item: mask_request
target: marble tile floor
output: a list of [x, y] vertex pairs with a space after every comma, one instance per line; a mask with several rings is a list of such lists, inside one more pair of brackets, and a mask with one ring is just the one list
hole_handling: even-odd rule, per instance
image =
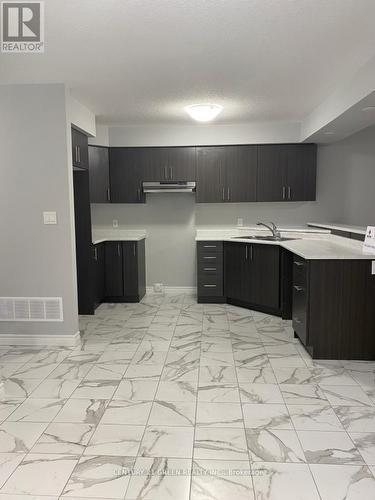
[[290, 322], [272, 316], [227, 305], [200, 305], [189, 295], [149, 295], [139, 304], [101, 305], [93, 317], [81, 317], [82, 346], [75, 348], [34, 348], [9, 346], [0, 348], [0, 373], [5, 382], [5, 395], [0, 402], [0, 500], [116, 500], [365, 500], [375, 498], [375, 362], [312, 360], [293, 336]]

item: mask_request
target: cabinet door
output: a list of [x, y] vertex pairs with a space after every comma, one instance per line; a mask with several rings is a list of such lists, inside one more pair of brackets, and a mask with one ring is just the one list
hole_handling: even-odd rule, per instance
[[315, 144], [298, 144], [287, 146], [288, 150], [287, 161], [287, 198], [291, 201], [314, 201], [316, 198], [316, 154], [317, 148]]
[[257, 146], [226, 146], [226, 185], [225, 200], [228, 202], [252, 202], [256, 201], [257, 168]]
[[169, 173], [168, 166], [168, 148], [160, 147], [151, 147], [147, 148], [138, 148], [140, 149], [139, 153], [143, 155], [144, 169], [144, 181], [150, 182], [154, 181], [158, 182], [159, 181], [168, 180]]
[[280, 145], [258, 145], [258, 160], [257, 183], [257, 201], [282, 201], [286, 200], [287, 171], [286, 166], [287, 157], [286, 146]]
[[178, 181], [196, 181], [196, 147], [177, 147], [175, 148], [169, 148], [168, 155], [168, 175], [169, 180]]
[[199, 203], [219, 203], [225, 201], [225, 147], [197, 147], [197, 186], [196, 201]]
[[90, 190], [90, 203], [110, 203], [109, 173], [109, 157], [108, 148], [105, 147], [89, 146], [88, 150], [89, 154], [89, 168]]
[[256, 305], [272, 309], [279, 309], [280, 305], [280, 252], [279, 247], [270, 245], [252, 244], [250, 265], [251, 267], [251, 280], [252, 286], [250, 290], [249, 302]]
[[105, 293], [106, 297], [120, 297], [124, 295], [123, 282], [123, 250], [121, 242], [105, 242]]
[[142, 148], [110, 148], [110, 185], [111, 199], [112, 203], [145, 203], [145, 198], [142, 189], [142, 185], [145, 167]]
[[246, 252], [247, 245], [243, 243], [229, 243], [225, 243], [225, 294], [228, 298], [238, 300], [245, 301], [246, 295], [246, 276], [247, 269]]
[[138, 296], [138, 263], [137, 242], [128, 241], [122, 243], [123, 251], [123, 274], [124, 292], [124, 296]]
[[100, 304], [104, 298], [105, 294], [105, 243], [95, 245], [94, 250], [95, 287], [95, 300], [96, 304]]
[[72, 154], [73, 166], [84, 169], [88, 169], [88, 139], [86, 135], [72, 127], [71, 131], [72, 135]]

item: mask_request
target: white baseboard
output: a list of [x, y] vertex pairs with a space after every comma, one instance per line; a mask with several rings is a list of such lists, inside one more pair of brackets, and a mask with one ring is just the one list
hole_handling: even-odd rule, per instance
[[[185, 286], [177, 287], [169, 286], [165, 286], [163, 287], [164, 291], [164, 294], [187, 294], [191, 295], [196, 294], [196, 287], [183, 287]], [[146, 293], [149, 294], [162, 295], [162, 293], [155, 293], [152, 286], [148, 286], [147, 288], [146, 286]]]
[[73, 335], [31, 335], [33, 334], [25, 335], [26, 334], [19, 335], [15, 334], [9, 335], [0, 335], [0, 346], [7, 345], [42, 346], [54, 346], [75, 347], [80, 344], [80, 332], [77, 332]]

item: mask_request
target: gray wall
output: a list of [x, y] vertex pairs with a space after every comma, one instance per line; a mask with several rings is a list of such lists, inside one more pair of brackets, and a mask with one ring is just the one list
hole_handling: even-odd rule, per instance
[[342, 208], [342, 214], [338, 220], [349, 224], [365, 226], [370, 225], [375, 225], [375, 127], [370, 127], [342, 141], [328, 145], [319, 146], [319, 169], [335, 175], [330, 180], [335, 199]]
[[[10, 85], [0, 87], [0, 149], [1, 153], [0, 212], [0, 296], [43, 296], [62, 296], [64, 306], [64, 323], [0, 323], [0, 334], [52, 334], [72, 335], [78, 331], [73, 225], [72, 220], [72, 174], [70, 146], [70, 130], [67, 126], [65, 89], [63, 85]], [[58, 225], [44, 226], [42, 218], [42, 211], [57, 211]]]

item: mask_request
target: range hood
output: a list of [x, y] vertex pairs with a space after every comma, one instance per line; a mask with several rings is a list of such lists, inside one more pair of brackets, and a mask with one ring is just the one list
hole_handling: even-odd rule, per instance
[[190, 193], [195, 192], [196, 186], [196, 182], [178, 181], [162, 181], [158, 182], [143, 182], [143, 192], [146, 193]]

